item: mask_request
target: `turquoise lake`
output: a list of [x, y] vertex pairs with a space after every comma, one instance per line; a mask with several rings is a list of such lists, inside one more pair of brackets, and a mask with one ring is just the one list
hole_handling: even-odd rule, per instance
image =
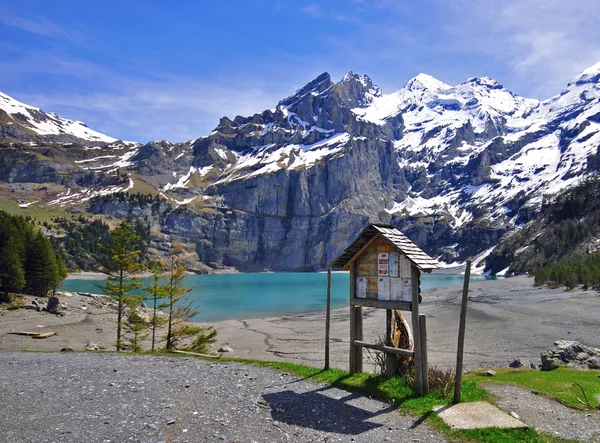
[[[195, 288], [189, 297], [202, 312], [194, 319], [199, 322], [251, 318], [285, 314], [325, 310], [326, 306], [326, 291], [327, 273], [260, 273], [242, 274], [203, 275], [191, 275], [185, 278], [186, 286]], [[349, 273], [332, 273], [332, 309], [342, 307], [348, 304], [349, 280]], [[422, 293], [440, 287], [462, 285], [464, 276], [455, 274], [426, 274], [421, 277]], [[103, 284], [103, 280], [85, 280], [69, 279], [61, 286], [60, 291], [102, 293], [98, 286]], [[495, 278], [490, 276], [472, 275], [471, 282], [481, 281]], [[141, 279], [146, 284], [150, 284], [151, 279]]]

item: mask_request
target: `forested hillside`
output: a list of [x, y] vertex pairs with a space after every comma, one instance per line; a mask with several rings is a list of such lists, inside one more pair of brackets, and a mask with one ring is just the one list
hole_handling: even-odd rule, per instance
[[67, 274], [66, 266], [60, 255], [56, 252], [51, 243], [34, 224], [30, 221], [18, 216], [13, 216], [0, 210], [0, 302], [10, 301], [9, 292], [23, 292], [39, 296], [46, 296], [49, 291], [57, 288]]
[[588, 179], [577, 186], [562, 192], [543, 203], [539, 217], [509, 237], [504, 239], [486, 260], [486, 269], [494, 273], [507, 268], [512, 273], [524, 273], [565, 260], [583, 260], [590, 254], [600, 250], [600, 179], [596, 176]]

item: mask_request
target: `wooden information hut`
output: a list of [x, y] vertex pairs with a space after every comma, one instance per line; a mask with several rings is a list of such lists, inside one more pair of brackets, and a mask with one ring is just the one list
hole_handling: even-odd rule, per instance
[[[350, 348], [349, 369], [351, 374], [362, 371], [363, 348], [379, 349], [389, 355], [395, 354], [413, 358], [415, 366], [415, 391], [419, 396], [428, 392], [428, 381], [425, 316], [419, 314], [420, 292], [420, 273], [437, 268], [438, 262], [430, 257], [392, 225], [371, 224], [360, 233], [357, 237], [332, 264], [332, 267], [350, 271]], [[390, 321], [392, 310], [410, 311], [414, 345], [412, 351], [389, 346], [373, 344], [363, 341], [363, 307], [381, 308], [388, 310], [387, 320]]]

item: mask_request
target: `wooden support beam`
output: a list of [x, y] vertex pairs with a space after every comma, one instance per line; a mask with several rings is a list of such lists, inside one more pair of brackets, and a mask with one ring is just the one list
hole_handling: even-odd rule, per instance
[[324, 369], [327, 370], [329, 369], [330, 348], [329, 344], [330, 340], [330, 322], [331, 288], [331, 267], [329, 267], [327, 274], [327, 282], [326, 305], [326, 320], [325, 343], [325, 360]]
[[[355, 340], [363, 341], [363, 312], [362, 307], [357, 306], [354, 307], [356, 318], [355, 323], [356, 329], [356, 333]], [[355, 346], [354, 349], [356, 356], [355, 358], [356, 362], [356, 372], [363, 372], [363, 349], [359, 346]]]
[[354, 374], [357, 372], [357, 368], [355, 348], [353, 342], [356, 338], [356, 325], [355, 306], [351, 303], [352, 299], [356, 297], [356, 267], [353, 261], [350, 265], [350, 291], [349, 295], [350, 299], [350, 334], [349, 357], [349, 370], [350, 374]]
[[419, 278], [420, 274], [418, 269], [413, 264], [411, 267], [412, 295], [412, 327], [414, 346], [414, 366], [415, 370], [414, 385], [414, 391], [417, 396], [423, 396], [423, 377], [422, 354], [419, 319], [419, 305], [418, 301], [419, 295]]
[[401, 355], [407, 357], [414, 357], [414, 352], [409, 350], [395, 348], [393, 347], [377, 344], [373, 344], [365, 342], [361, 340], [354, 340], [353, 344], [356, 346], [361, 347], [377, 350], [384, 352], [388, 354]]
[[428, 362], [427, 349], [427, 340], [426, 321], [426, 317], [424, 314], [420, 314], [419, 317], [420, 334], [421, 344], [421, 350], [422, 356], [421, 360], [423, 376], [423, 394], [425, 395], [429, 394]]
[[[384, 346], [393, 347], [392, 336], [393, 311], [390, 309], [386, 309], [386, 334]], [[390, 377], [395, 375], [396, 369], [396, 357], [391, 353], [386, 353], [385, 360], [385, 365], [386, 375]]]
[[371, 299], [361, 298], [355, 298], [351, 300], [351, 304], [358, 306], [378, 308], [399, 310], [408, 311], [412, 309], [412, 302], [391, 301]]

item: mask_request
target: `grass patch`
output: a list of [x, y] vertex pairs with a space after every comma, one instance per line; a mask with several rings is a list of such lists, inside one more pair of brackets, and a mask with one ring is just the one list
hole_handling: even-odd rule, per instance
[[585, 407], [578, 399], [585, 402], [581, 389], [576, 383], [581, 385], [592, 407], [598, 407], [600, 403], [597, 398], [600, 393], [600, 380], [598, 376], [600, 372], [596, 371], [588, 371], [560, 368], [550, 371], [541, 371], [521, 368], [517, 369], [507, 368], [496, 368], [497, 375], [493, 377], [482, 376], [482, 370], [466, 374], [464, 379], [478, 383], [482, 382], [499, 383], [513, 383], [538, 392], [547, 396], [555, 398], [562, 403], [573, 408], [584, 409]]
[[533, 429], [510, 429], [487, 428], [483, 429], [461, 430], [453, 432], [453, 435], [464, 441], [496, 443], [512, 443], [516, 442], [523, 443], [546, 443], [571, 441], [575, 442], [578, 440], [564, 440], [548, 435], [540, 435]]

